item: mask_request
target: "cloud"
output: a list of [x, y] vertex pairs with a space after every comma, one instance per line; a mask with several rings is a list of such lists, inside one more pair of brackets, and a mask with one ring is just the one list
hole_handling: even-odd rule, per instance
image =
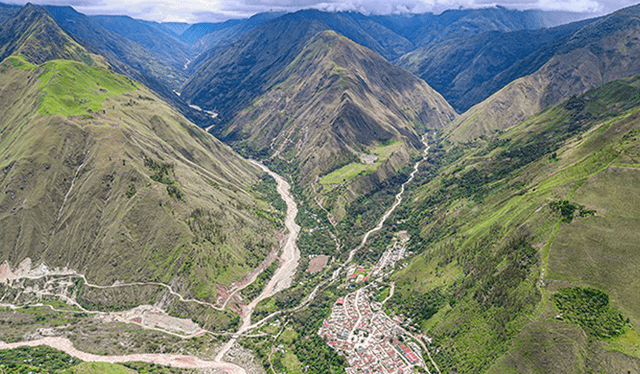
[[[192, 0], [188, 1], [178, 0], [30, 0], [35, 4], [69, 5], [86, 14], [123, 14], [142, 19], [160, 21], [207, 22], [218, 22], [233, 18], [245, 18], [260, 12], [273, 11], [296, 11], [301, 9], [312, 8], [330, 11], [342, 11], [353, 10], [365, 13], [387, 14], [394, 13], [418, 13], [431, 12], [438, 13], [446, 9], [473, 8], [501, 5], [513, 9], [534, 9], [588, 13], [599, 16], [633, 4], [638, 0], [372, 0]], [[24, 4], [28, 0], [4, 0], [10, 3]]]

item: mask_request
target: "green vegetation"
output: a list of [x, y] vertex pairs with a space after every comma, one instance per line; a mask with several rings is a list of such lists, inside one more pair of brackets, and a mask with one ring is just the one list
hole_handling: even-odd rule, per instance
[[43, 64], [44, 71], [40, 77], [40, 88], [43, 94], [39, 109], [39, 113], [47, 115], [58, 114], [66, 116], [73, 115], [88, 115], [103, 109], [103, 102], [109, 98], [121, 96], [136, 89], [135, 84], [129, 79], [123, 76], [115, 74], [104, 69], [87, 65], [83, 63], [74, 61], [55, 60]]
[[22, 56], [9, 56], [5, 61], [9, 62], [15, 68], [17, 68], [23, 70], [31, 70], [36, 68], [38, 66], [29, 62]]
[[25, 373], [29, 372], [36, 373], [42, 373], [59, 372], [70, 368], [82, 362], [61, 351], [45, 346], [38, 346], [36, 347], [25, 347], [9, 350], [0, 350], [0, 372], [5, 373]]
[[258, 296], [273, 274], [278, 267], [279, 263], [275, 261], [260, 273], [254, 282], [241, 291], [242, 296], [250, 300]]
[[[174, 165], [170, 163], [162, 163], [145, 156], [144, 161], [146, 167], [155, 173], [149, 177], [155, 181], [167, 185], [166, 189], [169, 196], [177, 200], [183, 201], [184, 199], [183, 193], [180, 189], [176, 180], [171, 178], [173, 176], [175, 179], [174, 169]], [[134, 188], [134, 195], [135, 193], [135, 186]]]
[[400, 141], [396, 141], [389, 144], [382, 144], [375, 147], [368, 153], [377, 156], [377, 160], [373, 163], [369, 164], [360, 161], [352, 162], [333, 171], [325, 175], [320, 178], [320, 183], [330, 189], [331, 189], [330, 185], [340, 185], [351, 182], [357, 177], [369, 174], [376, 170], [392, 156], [390, 155], [404, 145]]
[[[334, 301], [338, 296], [334, 287], [330, 287], [319, 293], [315, 299], [305, 308], [275, 322], [275, 326], [282, 334], [275, 333], [271, 330], [274, 326], [266, 326], [264, 331], [271, 331], [271, 335], [267, 338], [242, 339], [239, 343], [255, 352], [266, 368], [273, 366], [276, 370], [296, 373], [305, 371], [300, 368], [309, 366], [307, 372], [328, 374], [343, 373], [346, 360], [334, 350], [322, 339], [318, 337], [317, 332], [322, 322], [329, 314]], [[275, 303], [281, 303], [281, 308], [290, 307], [297, 304], [299, 299], [289, 303], [290, 296], [283, 295]], [[272, 349], [282, 344], [283, 348], [272, 353]]]
[[130, 184], [125, 194], [127, 198], [131, 198], [135, 195], [137, 191], [136, 190], [135, 184], [131, 183], [133, 184]]
[[575, 287], [562, 289], [555, 294], [553, 299], [556, 306], [562, 314], [562, 318], [577, 324], [593, 336], [606, 339], [618, 336], [624, 333], [625, 329], [625, 321], [618, 309], [610, 304], [608, 295], [602, 291], [592, 288]]
[[198, 373], [194, 370], [173, 368], [160, 365], [140, 362], [132, 362], [128, 363], [123, 363], [122, 366], [134, 370], [140, 374], [170, 374], [193, 373]]
[[[631, 213], [639, 204], [634, 187], [638, 185], [635, 165], [640, 154], [637, 132], [640, 101], [640, 79], [636, 78], [610, 84], [552, 108], [502, 133], [455, 145], [433, 138], [429, 157], [416, 177], [416, 186], [409, 189], [408, 204], [400, 207], [388, 220], [389, 225], [375, 237], [389, 236], [394, 231], [407, 230], [411, 237], [411, 248], [419, 252], [407, 266], [393, 274], [397, 294], [387, 304], [389, 312], [403, 315], [415, 329], [424, 329], [434, 340], [435, 359], [443, 372], [474, 373], [487, 371], [499, 357], [522, 354], [518, 347], [527, 346], [540, 339], [553, 342], [555, 337], [544, 331], [558, 324], [548, 310], [553, 308], [552, 291], [545, 286], [561, 282], [596, 286], [615, 296], [615, 306], [628, 316], [633, 326], [639, 315], [637, 267], [633, 265], [638, 257], [632, 248], [638, 239], [637, 220]], [[601, 339], [625, 332], [618, 309], [606, 309], [602, 314], [589, 307], [586, 319], [577, 316], [564, 318], [586, 325], [602, 317], [603, 330], [588, 333], [595, 338]], [[572, 365], [587, 365], [581, 357], [602, 347], [597, 339], [590, 345], [576, 338], [569, 344], [582, 352], [570, 357]], [[562, 360], [563, 345], [553, 347], [554, 359]], [[523, 333], [532, 323], [538, 326], [534, 333]], [[622, 347], [617, 338], [615, 348], [625, 352], [634, 351]], [[396, 300], [411, 301], [404, 306]], [[542, 355], [535, 360], [550, 360]], [[531, 366], [544, 365], [538, 361]]]
[[[396, 294], [390, 299], [387, 302], [386, 308], [392, 310], [396, 314], [401, 314], [409, 318], [413, 321], [416, 328], [420, 328], [425, 321], [429, 320], [432, 316], [436, 314], [443, 305], [445, 300], [442, 294], [442, 290], [435, 289], [426, 293], [413, 292], [407, 296], [400, 296]], [[382, 294], [381, 300], [387, 296]]]
[[259, 194], [262, 199], [268, 202], [278, 211], [281, 218], [284, 219], [284, 215], [286, 211], [286, 204], [285, 202], [277, 191], [277, 184], [274, 178], [269, 175], [265, 173], [261, 177], [259, 181], [253, 188]]
[[131, 372], [124, 366], [115, 364], [95, 362], [84, 362], [72, 368], [71, 372], [75, 374], [130, 374]]
[[550, 204], [551, 209], [560, 213], [562, 217], [564, 222], [571, 222], [575, 215], [576, 210], [580, 217], [586, 217], [590, 215], [593, 215], [597, 212], [594, 210], [587, 209], [582, 205], [571, 203], [567, 200], [560, 201], [555, 201]]

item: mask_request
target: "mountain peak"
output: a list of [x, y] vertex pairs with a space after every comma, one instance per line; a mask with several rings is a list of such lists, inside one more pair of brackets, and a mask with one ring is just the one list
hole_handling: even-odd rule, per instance
[[21, 55], [28, 61], [35, 64], [41, 64], [52, 59], [62, 59], [82, 61], [93, 63], [88, 51], [77, 43], [64, 32], [45, 8], [28, 3], [13, 17], [6, 21], [0, 33], [0, 59], [4, 59], [10, 55]]

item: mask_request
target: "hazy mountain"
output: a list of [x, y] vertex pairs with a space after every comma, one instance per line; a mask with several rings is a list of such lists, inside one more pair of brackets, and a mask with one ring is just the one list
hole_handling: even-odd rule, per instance
[[560, 46], [552, 45], [553, 56], [537, 71], [514, 81], [481, 103], [473, 107], [457, 120], [449, 130], [455, 140], [469, 139], [496, 130], [505, 129], [518, 123], [549, 106], [613, 80], [640, 74], [640, 67], [633, 62], [640, 56], [640, 43], [637, 35], [640, 33], [640, 22], [637, 17], [640, 7], [634, 6], [619, 11], [590, 23], [571, 34]]
[[[391, 64], [379, 55], [331, 31], [323, 31], [316, 35], [274, 81], [270, 89], [237, 115], [220, 131], [224, 138], [240, 146], [249, 148], [252, 153], [280, 158], [297, 165], [296, 171], [303, 186], [316, 185], [315, 189], [326, 193], [335, 188], [334, 183], [316, 179], [330, 173], [339, 174], [341, 168], [348, 169], [355, 164], [367, 170], [363, 175], [346, 175], [337, 183], [346, 187], [351, 198], [366, 192], [407, 165], [413, 153], [422, 147], [418, 134], [428, 129], [440, 129], [454, 118], [454, 111], [442, 97], [425, 83], [408, 72]], [[366, 167], [359, 158], [364, 154], [369, 154], [378, 160]]]
[[166, 63], [170, 63], [175, 69], [183, 69], [185, 64], [189, 61], [190, 55], [188, 46], [172, 35], [146, 23], [126, 16], [92, 16], [91, 18], [97, 21], [104, 28], [130, 40], [142, 46], [154, 54], [157, 58]]
[[163, 22], [159, 23], [155, 22], [151, 22], [154, 24], [170, 31], [177, 35], [182, 35], [191, 25], [187, 23], [173, 22]]
[[8, 19], [12, 17], [20, 10], [20, 6], [9, 4], [0, 3], [0, 25], [1, 25]]
[[586, 14], [563, 12], [551, 12], [535, 10], [517, 11], [498, 6], [489, 8], [471, 9], [447, 10], [437, 15], [430, 13], [406, 15], [388, 15], [370, 16], [384, 26], [411, 41], [415, 48], [425, 48], [447, 40], [469, 37], [491, 31], [507, 32], [518, 30], [531, 30], [559, 25], [586, 18]]
[[519, 77], [533, 73], [548, 61], [578, 29], [595, 20], [589, 20], [549, 29], [524, 30], [509, 32], [486, 32], [474, 36], [455, 39], [442, 43], [437, 43], [427, 48], [418, 49], [403, 56], [397, 63], [424, 79], [447, 98], [452, 105], [460, 112], [464, 112]]
[[[287, 14], [283, 12], [267, 12], [265, 13], [259, 13], [247, 19], [239, 20], [235, 20], [230, 24], [226, 25], [228, 21], [221, 24], [210, 32], [204, 33], [192, 42], [192, 53], [196, 56], [189, 66], [188, 72], [192, 73], [196, 71], [216, 55], [228, 48], [257, 27], [271, 20]], [[219, 26], [225, 25], [225, 28]]]
[[197, 23], [189, 26], [180, 36], [183, 41], [189, 44], [194, 44], [204, 36], [211, 33], [228, 28], [235, 26], [243, 22], [243, 20], [237, 19], [232, 19], [224, 22], [216, 23]]

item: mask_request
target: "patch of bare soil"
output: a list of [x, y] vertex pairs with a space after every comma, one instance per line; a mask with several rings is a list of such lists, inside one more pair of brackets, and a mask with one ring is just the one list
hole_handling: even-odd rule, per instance
[[308, 268], [307, 270], [310, 274], [314, 274], [322, 270], [327, 264], [330, 257], [326, 255], [319, 255], [312, 258], [309, 262]]
[[203, 360], [194, 356], [174, 354], [146, 354], [112, 355], [102, 356], [84, 352], [75, 348], [69, 339], [60, 337], [47, 337], [37, 340], [13, 343], [8, 343], [0, 342], [0, 349], [13, 349], [21, 347], [32, 347], [44, 345], [60, 350], [74, 357], [87, 362], [98, 362], [117, 363], [132, 362], [136, 361], [187, 369], [214, 369], [223, 371], [232, 374], [247, 374], [244, 369], [234, 364], [230, 363]]

